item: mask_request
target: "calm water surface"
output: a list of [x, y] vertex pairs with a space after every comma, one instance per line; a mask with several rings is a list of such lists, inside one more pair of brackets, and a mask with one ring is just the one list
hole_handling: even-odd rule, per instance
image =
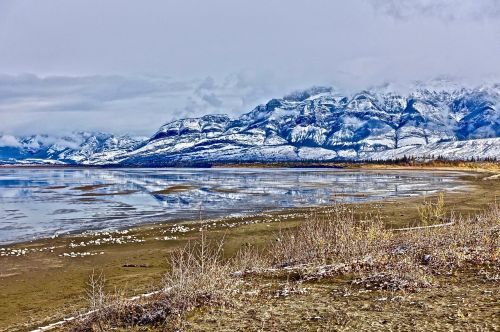
[[345, 201], [350, 202], [380, 200], [386, 198], [428, 194], [440, 190], [455, 190], [464, 188], [464, 183], [458, 178], [464, 173], [454, 172], [334, 170], [330, 169], [40, 169], [4, 168], [0, 171], [0, 244], [87, 230], [116, 229], [147, 222], [175, 220], [197, 219], [201, 213], [205, 218], [259, 212], [272, 209], [330, 204], [335, 201]]

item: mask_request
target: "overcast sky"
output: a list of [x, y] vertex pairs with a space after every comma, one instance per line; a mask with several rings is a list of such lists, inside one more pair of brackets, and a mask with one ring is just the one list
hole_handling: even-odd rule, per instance
[[57, 133], [80, 129], [150, 135], [164, 122], [183, 117], [214, 113], [240, 114], [273, 97], [278, 97], [290, 91], [315, 85], [333, 85], [347, 92], [388, 82], [403, 83], [445, 76], [458, 78], [474, 83], [500, 78], [500, 0], [355, 0], [343, 1], [321, 0], [140, 0], [0, 0], [0, 134]]

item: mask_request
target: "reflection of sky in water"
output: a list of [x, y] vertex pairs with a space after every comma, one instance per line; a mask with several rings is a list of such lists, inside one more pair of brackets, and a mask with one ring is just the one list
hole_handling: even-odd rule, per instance
[[124, 227], [148, 221], [183, 219], [196, 219], [201, 212], [203, 216], [213, 217], [235, 213], [245, 213], [285, 207], [296, 207], [328, 204], [335, 200], [351, 202], [424, 194], [443, 189], [454, 189], [462, 184], [457, 180], [461, 173], [455, 172], [438, 173], [428, 172], [336, 170], [326, 169], [103, 169], [6, 169], [0, 169], [0, 244], [61, 233], [87, 230]]

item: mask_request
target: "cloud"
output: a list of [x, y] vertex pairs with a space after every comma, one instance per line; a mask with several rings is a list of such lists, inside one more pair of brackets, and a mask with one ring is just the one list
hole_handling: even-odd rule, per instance
[[84, 139], [88, 138], [89, 135], [86, 133], [79, 134], [71, 133], [72, 134], [67, 134], [63, 136], [53, 136], [35, 135], [31, 141], [31, 145], [26, 145], [29, 147], [34, 147], [56, 145], [66, 148], [76, 148], [83, 143]]
[[[399, 79], [424, 79], [444, 74], [479, 75], [500, 72], [498, 64], [500, 23], [499, 0], [360, 0], [356, 1], [298, 0], [279, 1], [275, 0], [238, 1], [230, 0], [196, 1], [175, 1], [151, 0], [146, 7], [138, 1], [98, 0], [51, 1], [47, 3], [34, 0], [12, 0], [7, 11], [0, 14], [0, 72], [15, 74], [31, 72], [44, 76], [35, 88], [43, 91], [52, 83], [62, 85], [66, 79], [69, 96], [79, 84], [86, 99], [123, 105], [121, 96], [127, 93], [141, 99], [163, 84], [188, 83], [193, 90], [199, 90], [198, 98], [212, 93], [226, 105], [221, 96], [229, 91], [212, 91], [235, 82], [232, 87], [248, 101], [269, 91], [300, 88], [339, 81], [343, 85], [363, 86]], [[95, 106], [87, 103], [80, 105], [77, 97], [61, 106], [78, 110]], [[154, 73], [161, 76], [155, 80], [151, 77], [132, 78], [128, 75]], [[96, 87], [89, 86], [88, 81], [96, 81]], [[200, 99], [200, 105], [213, 106]], [[120, 73], [116, 77], [108, 73]], [[32, 79], [20, 77], [20, 81]], [[183, 97], [184, 106], [188, 100]]]
[[195, 117], [210, 113], [226, 113], [234, 115], [246, 112], [278, 93], [283, 94], [275, 88], [278, 84], [265, 80], [266, 84], [257, 76], [250, 77], [244, 74], [234, 74], [217, 80], [212, 77], [201, 79], [180, 80], [159, 76], [127, 76], [113, 75], [75, 76], [41, 76], [30, 74], [22, 75], [0, 75], [0, 132], [19, 135], [46, 133], [60, 135], [69, 134], [73, 131], [100, 131], [120, 134], [149, 135], [163, 123], [185, 117]]
[[473, 20], [496, 19], [500, 18], [500, 1], [496, 0], [368, 0], [375, 8], [378, 11], [398, 19], [406, 19], [414, 17], [435, 17], [446, 20]]
[[201, 91], [204, 89], [210, 90], [211, 89], [215, 88], [215, 81], [212, 76], [207, 76], [198, 86], [197, 91]]
[[18, 140], [14, 136], [10, 135], [0, 135], [0, 147], [17, 147], [21, 146], [21, 145]]
[[146, 7], [140, 1], [100, 0], [78, 0], [70, 1], [0, 0], [0, 73], [10, 73], [0, 77], [0, 132], [15, 134], [88, 130], [149, 135], [163, 123], [183, 117], [194, 117], [209, 113], [241, 114], [272, 98], [316, 85], [332, 85], [347, 93], [386, 83], [404, 83], [419, 80], [425, 81], [438, 76], [459, 76], [473, 82], [483, 82], [486, 76], [496, 80], [500, 75], [499, 59], [500, 0], [360, 0], [356, 1], [300, 0], [281, 1], [275, 0], [236, 1], [230, 0], [196, 1], [175, 1], [151, 0]]
[[217, 107], [218, 107], [222, 106], [223, 102], [213, 93], [209, 94], [207, 94], [202, 96], [202, 99], [212, 106]]
[[[73, 131], [98, 131], [117, 134], [126, 134], [148, 136], [155, 132], [162, 124], [182, 118], [198, 117], [207, 114], [222, 113], [235, 116], [248, 112], [258, 105], [265, 103], [272, 98], [284, 96], [291, 91], [305, 89], [315, 85], [336, 86], [335, 90], [346, 95], [359, 90], [359, 86], [350, 87], [346, 84], [338, 84], [330, 82], [284, 79], [278, 75], [248, 71], [243, 71], [218, 78], [210, 77], [201, 79], [177, 80], [168, 77], [154, 76], [121, 76], [117, 75], [69, 76], [0, 75], [0, 133], [16, 135], [48, 134], [59, 137], [70, 137]], [[367, 57], [349, 60], [343, 64], [345, 71], [336, 73], [335, 77], [346, 82], [353, 80], [364, 89], [373, 86], [366, 83], [377, 79], [387, 70], [388, 64], [381, 64], [375, 59]], [[3, 135], [2, 144], [16, 144], [11, 137]], [[392, 81], [390, 76], [385, 75], [391, 83], [391, 87], [401, 86]], [[58, 144], [68, 144], [65, 140]], [[69, 143], [79, 138], [72, 138]]]

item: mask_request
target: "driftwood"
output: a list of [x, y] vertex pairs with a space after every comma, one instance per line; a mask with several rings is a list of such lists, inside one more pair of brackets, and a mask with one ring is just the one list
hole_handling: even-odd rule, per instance
[[[98, 311], [96, 310], [93, 310], [86, 312], [76, 316], [65, 318], [61, 320], [42, 327], [40, 327], [29, 332], [43, 332], [52, 330], [74, 320], [84, 318]], [[156, 291], [132, 297], [127, 299], [129, 301], [135, 301], [140, 299], [147, 298], [160, 293], [169, 291], [167, 290]]]
[[407, 231], [423, 229], [434, 228], [444, 227], [454, 225], [454, 222], [450, 222], [446, 223], [432, 225], [424, 226], [409, 227], [405, 228], [391, 229], [394, 231]]

